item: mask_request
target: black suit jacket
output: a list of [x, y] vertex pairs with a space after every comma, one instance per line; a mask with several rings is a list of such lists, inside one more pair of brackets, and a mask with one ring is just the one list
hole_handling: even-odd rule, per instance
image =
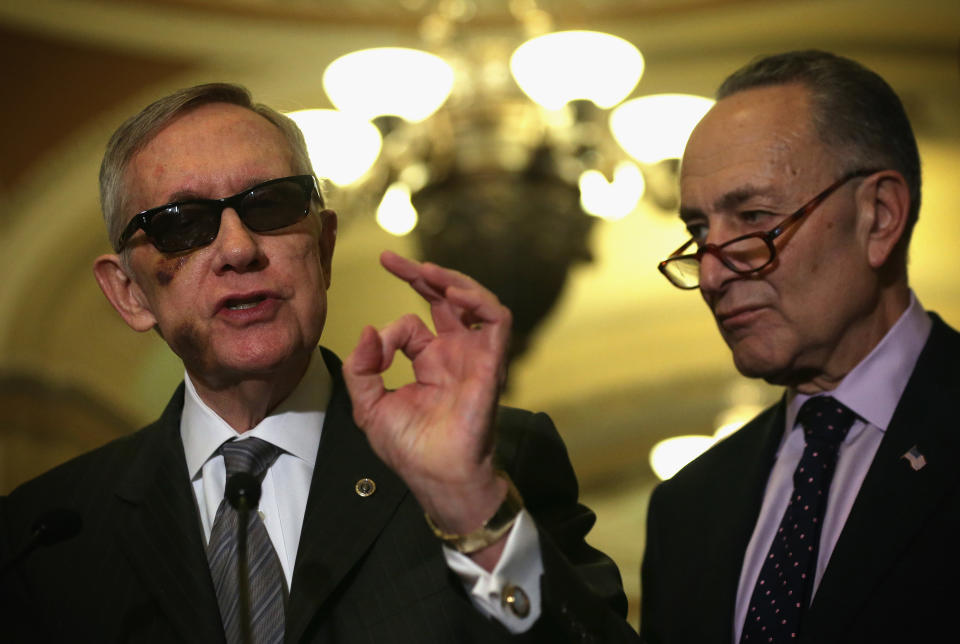
[[[73, 508], [82, 515], [83, 528], [79, 536], [54, 546], [38, 549], [0, 583], [0, 627], [13, 641], [168, 642], [222, 642], [224, 637], [205, 552], [199, 515], [188, 477], [179, 429], [184, 393], [181, 385], [157, 423], [69, 462], [18, 488], [3, 500], [0, 531], [3, 562], [25, 542], [36, 516], [53, 507]], [[338, 359], [324, 351], [334, 384], [325, 420], [290, 591], [286, 641], [341, 643], [482, 643], [512, 640], [504, 628], [475, 611], [459, 580], [446, 566], [439, 541], [428, 531], [421, 509], [402, 481], [373, 453], [361, 431], [355, 426]], [[547, 416], [503, 408], [498, 416], [498, 458], [511, 475], [540, 527], [546, 569], [544, 615], [523, 639], [530, 641], [626, 641], [637, 636], [622, 619], [627, 607], [615, 564], [583, 541], [595, 517], [576, 502], [577, 486], [564, 446]], [[366, 476], [377, 483], [375, 494], [364, 498], [355, 493], [356, 482]]]
[[[808, 612], [798, 641], [809, 643], [935, 642], [956, 638], [955, 614], [960, 598], [960, 428], [956, 418], [960, 399], [960, 335], [933, 314], [933, 329], [864, 480]], [[783, 399], [657, 488], [651, 499], [642, 576], [641, 636], [650, 643], [731, 642], [737, 588], [745, 552], [760, 510], [764, 489], [785, 424]], [[927, 465], [916, 471], [902, 455], [914, 446], [924, 455]]]

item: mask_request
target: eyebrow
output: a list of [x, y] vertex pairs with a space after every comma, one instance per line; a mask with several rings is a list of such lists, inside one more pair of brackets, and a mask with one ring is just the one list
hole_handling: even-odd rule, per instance
[[167, 204], [190, 201], [200, 199], [195, 192], [187, 190], [181, 190], [169, 195], [167, 199], [164, 203]]
[[[713, 211], [727, 211], [732, 210], [754, 197], [773, 194], [775, 190], [773, 186], [759, 187], [752, 184], [746, 184], [725, 193], [715, 200], [712, 205]], [[693, 207], [685, 207], [681, 205], [678, 216], [685, 222], [689, 220], [706, 216], [703, 210]]]

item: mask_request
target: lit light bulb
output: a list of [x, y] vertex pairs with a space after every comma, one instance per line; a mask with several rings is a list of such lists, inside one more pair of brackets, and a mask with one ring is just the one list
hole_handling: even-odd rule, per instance
[[386, 231], [397, 236], [406, 235], [414, 229], [418, 220], [418, 215], [412, 203], [410, 189], [405, 184], [398, 182], [390, 185], [387, 189], [376, 212], [376, 222]]
[[286, 114], [297, 124], [304, 136], [310, 159], [316, 174], [340, 186], [345, 186], [360, 180], [372, 166], [379, 155], [382, 144], [382, 138], [376, 126], [361, 118], [335, 110], [321, 109], [309, 109]]
[[586, 170], [579, 179], [581, 207], [589, 214], [609, 220], [618, 220], [631, 213], [636, 207], [643, 195], [645, 188], [644, 178], [639, 168], [630, 161], [623, 161], [614, 168], [613, 182], [608, 182], [602, 173], [596, 170]]
[[671, 477], [691, 461], [711, 447], [715, 442], [713, 437], [702, 435], [687, 435], [672, 437], [658, 442], [651, 450], [649, 460], [651, 467], [659, 479], [665, 480]]
[[621, 147], [634, 158], [643, 163], [652, 164], [666, 159], [681, 158], [687, 141], [693, 129], [714, 104], [713, 100], [704, 97], [681, 94], [661, 94], [641, 97], [626, 102], [612, 110], [609, 123], [612, 134]]
[[734, 405], [720, 413], [715, 421], [716, 428], [713, 436], [699, 435], [688, 435], [669, 438], [659, 442], [650, 450], [649, 461], [654, 473], [662, 480], [669, 478], [716, 443], [732, 434], [763, 410], [763, 406], [759, 404], [742, 403]]

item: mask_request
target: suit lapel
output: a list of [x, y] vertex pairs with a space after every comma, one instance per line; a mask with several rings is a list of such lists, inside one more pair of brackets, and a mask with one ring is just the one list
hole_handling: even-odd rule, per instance
[[222, 642], [224, 638], [219, 612], [206, 558], [198, 512], [191, 488], [179, 433], [179, 423], [183, 402], [183, 385], [181, 385], [158, 422], [143, 431], [144, 441], [138, 454], [131, 462], [126, 476], [121, 479], [117, 492], [117, 508], [120, 546], [140, 579], [184, 641]]
[[[934, 327], [869, 470], [836, 546], [812, 605], [804, 635], [808, 641], [828, 641], [830, 632], [835, 637], [844, 632], [844, 626], [869, 599], [873, 589], [895, 564], [912, 539], [934, 512], [945, 495], [955, 488], [960, 472], [956, 466], [960, 454], [955, 417], [956, 393], [960, 388], [956, 362], [960, 355], [960, 337], [935, 317]], [[923, 454], [926, 464], [916, 471], [902, 455], [914, 447]]]
[[[293, 578], [287, 621], [287, 642], [299, 642], [312, 619], [320, 616], [320, 608], [337, 586], [361, 558], [387, 523], [398, 504], [408, 492], [406, 486], [372, 451], [363, 433], [353, 422], [350, 402], [341, 373], [339, 360], [324, 349], [323, 356], [333, 379], [333, 388], [324, 423], [320, 446], [308, 500]], [[369, 478], [376, 483], [376, 492], [363, 498], [354, 489], [361, 478]]]
[[728, 448], [735, 451], [736, 458], [718, 459], [728, 469], [715, 478], [724, 482], [721, 493], [716, 496], [717, 502], [712, 504], [710, 515], [704, 517], [703, 527], [711, 535], [709, 552], [703, 560], [709, 563], [703, 571], [699, 587], [700, 599], [694, 604], [702, 621], [705, 641], [730, 641], [733, 633], [731, 616], [735, 614], [736, 598], [745, 552], [760, 510], [766, 485], [784, 429], [784, 403], [782, 400], [757, 419], [728, 438]]

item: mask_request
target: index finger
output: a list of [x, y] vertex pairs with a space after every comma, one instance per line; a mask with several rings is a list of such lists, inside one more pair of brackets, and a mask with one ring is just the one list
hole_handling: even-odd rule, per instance
[[447, 288], [454, 286], [465, 290], [483, 288], [480, 284], [468, 276], [457, 271], [439, 266], [435, 264], [418, 262], [389, 251], [383, 251], [380, 257], [381, 263], [389, 272], [409, 283], [411, 287], [429, 302], [434, 303], [445, 298]]

